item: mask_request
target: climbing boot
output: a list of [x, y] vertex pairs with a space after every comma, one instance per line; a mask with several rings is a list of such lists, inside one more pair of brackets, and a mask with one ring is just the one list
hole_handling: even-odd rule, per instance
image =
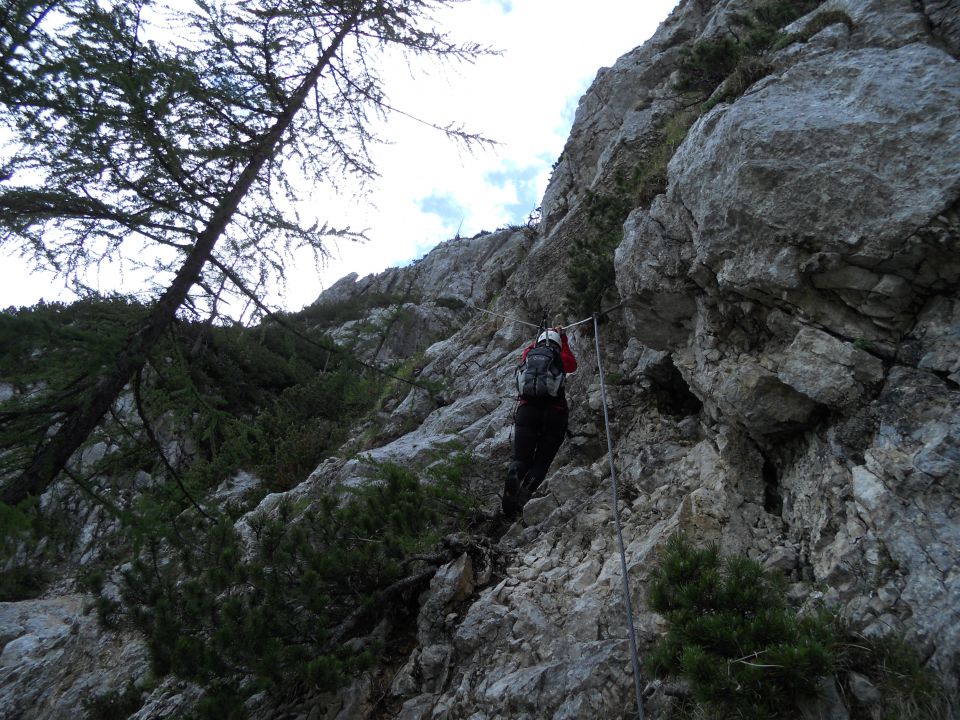
[[502, 508], [504, 516], [510, 520], [514, 519], [519, 515], [523, 505], [518, 500], [517, 494], [520, 488], [520, 480], [515, 466], [511, 465], [506, 477], [504, 485], [504, 490], [502, 498]]
[[515, 494], [509, 494], [505, 492], [502, 498], [502, 508], [504, 516], [509, 520], [515, 520], [521, 513], [523, 505]]
[[541, 483], [542, 479], [533, 472], [528, 472], [520, 483], [519, 489], [516, 494], [521, 506], [525, 506]]

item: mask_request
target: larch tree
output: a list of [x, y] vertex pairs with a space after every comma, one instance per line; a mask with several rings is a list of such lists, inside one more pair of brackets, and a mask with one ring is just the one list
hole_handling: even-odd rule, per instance
[[[490, 51], [476, 44], [457, 44], [431, 26], [435, 10], [464, 0], [195, 0], [176, 3], [147, 0], [16, 0], [0, 13], [0, 121], [6, 136], [0, 176], [0, 244], [81, 284], [88, 268], [121, 256], [141, 261], [164, 284], [155, 289], [149, 311], [111, 363], [73, 389], [21, 471], [10, 477], [0, 492], [0, 500], [12, 505], [43, 491], [62, 472], [149, 357], [149, 353], [186, 305], [213, 310], [223, 288], [249, 295], [281, 276], [293, 249], [308, 246], [320, 258], [331, 236], [357, 238], [350, 230], [302, 221], [297, 212], [298, 187], [320, 183], [339, 187], [345, 178], [367, 179], [376, 173], [368, 150], [376, 139], [371, 125], [392, 113], [378, 69], [390, 52], [467, 62]], [[450, 124], [437, 129], [467, 146], [490, 141]]]

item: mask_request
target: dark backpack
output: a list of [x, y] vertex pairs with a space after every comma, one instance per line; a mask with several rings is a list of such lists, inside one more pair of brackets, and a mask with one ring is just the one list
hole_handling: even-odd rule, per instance
[[518, 368], [516, 374], [517, 387], [520, 395], [523, 399], [530, 400], [559, 397], [565, 378], [560, 351], [546, 345], [531, 348], [528, 352], [525, 360]]

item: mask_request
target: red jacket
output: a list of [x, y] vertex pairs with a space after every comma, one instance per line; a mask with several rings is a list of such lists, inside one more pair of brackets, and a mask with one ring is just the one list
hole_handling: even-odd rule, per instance
[[[578, 366], [577, 361], [570, 348], [566, 334], [561, 334], [561, 345], [560, 356], [564, 372], [568, 374], [576, 371]], [[565, 396], [564, 388], [561, 387], [560, 394], [556, 402], [551, 405], [559, 410], [566, 411], [568, 407]], [[534, 341], [522, 351], [521, 364], [525, 361], [528, 353], [532, 349], [536, 346], [536, 341]], [[524, 405], [531, 402], [521, 397], [518, 401], [519, 405]]]

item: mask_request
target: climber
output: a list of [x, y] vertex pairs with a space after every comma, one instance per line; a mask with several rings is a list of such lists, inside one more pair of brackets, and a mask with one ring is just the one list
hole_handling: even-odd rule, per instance
[[510, 519], [517, 517], [528, 500], [544, 479], [548, 469], [565, 437], [568, 420], [568, 407], [565, 395], [565, 375], [577, 370], [577, 361], [570, 348], [566, 333], [561, 327], [545, 329], [523, 352], [516, 374], [519, 397], [515, 417], [513, 445], [513, 459], [510, 464], [505, 482], [502, 504], [504, 515]]

